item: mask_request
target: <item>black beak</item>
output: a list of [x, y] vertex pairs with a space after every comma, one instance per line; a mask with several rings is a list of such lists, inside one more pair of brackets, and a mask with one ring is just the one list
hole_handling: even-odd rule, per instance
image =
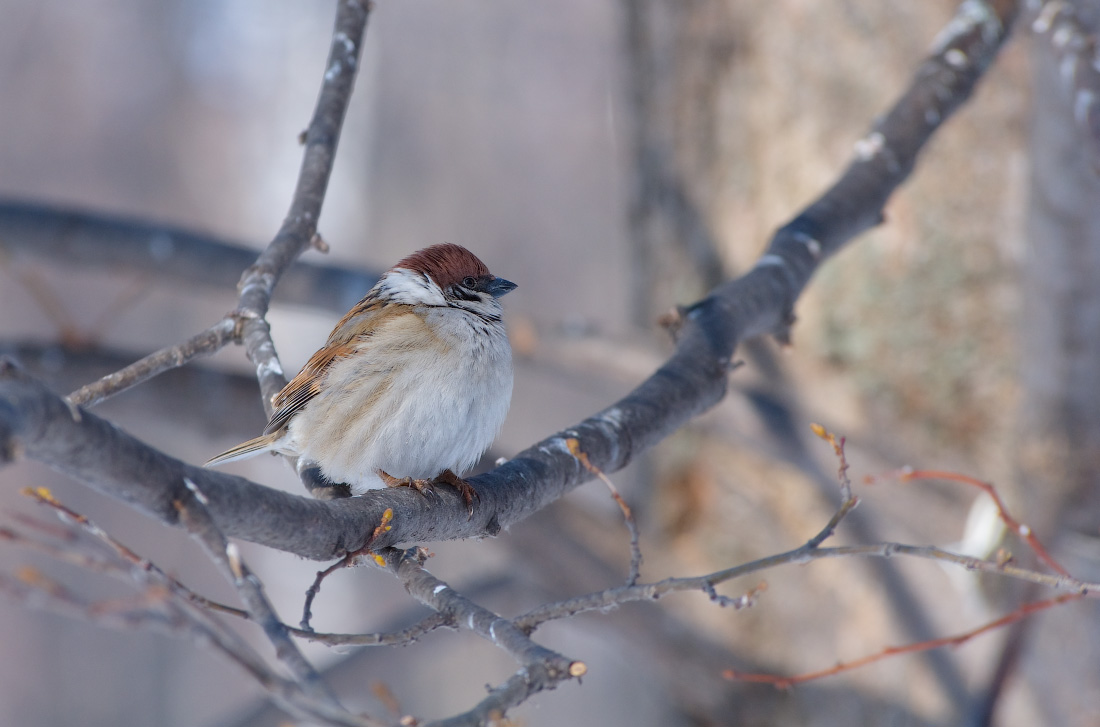
[[517, 288], [516, 284], [507, 280], [495, 276], [486, 287], [486, 291], [491, 294], [494, 298], [498, 298]]

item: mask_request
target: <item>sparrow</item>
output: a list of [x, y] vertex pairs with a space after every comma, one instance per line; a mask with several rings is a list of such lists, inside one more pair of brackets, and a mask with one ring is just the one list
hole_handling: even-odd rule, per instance
[[337, 323], [324, 345], [273, 399], [273, 412], [263, 434], [209, 459], [207, 467], [270, 452], [299, 457], [299, 470], [312, 464], [333, 484], [347, 484], [355, 494], [387, 486], [412, 486], [423, 494], [440, 482], [458, 487], [470, 509], [477, 492], [460, 476], [474, 465], [499, 433], [509, 407], [513, 385], [512, 357], [499, 298], [517, 287], [514, 283], [494, 276], [480, 259], [458, 244], [438, 244], [410, 254], [387, 271], [362, 299]]

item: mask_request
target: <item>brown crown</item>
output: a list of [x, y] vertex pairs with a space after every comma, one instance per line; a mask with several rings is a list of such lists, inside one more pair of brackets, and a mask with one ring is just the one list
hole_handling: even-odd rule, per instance
[[484, 263], [468, 250], [456, 244], [447, 243], [434, 245], [411, 254], [397, 263], [393, 268], [402, 268], [426, 274], [441, 288], [457, 283], [467, 277], [479, 277], [492, 275]]

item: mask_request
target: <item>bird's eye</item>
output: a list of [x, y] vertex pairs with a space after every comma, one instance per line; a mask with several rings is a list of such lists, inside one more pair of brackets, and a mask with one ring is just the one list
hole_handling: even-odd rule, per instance
[[470, 289], [474, 288], [477, 282], [475, 278], [468, 276], [463, 279], [461, 283], [463, 287]]

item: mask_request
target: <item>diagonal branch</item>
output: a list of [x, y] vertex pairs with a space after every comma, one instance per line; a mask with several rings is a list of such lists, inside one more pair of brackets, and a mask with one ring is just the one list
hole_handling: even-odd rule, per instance
[[[902, 97], [857, 146], [855, 157], [840, 179], [820, 198], [776, 233], [764, 255], [746, 275], [721, 285], [702, 300], [681, 312], [676, 351], [662, 367], [622, 400], [569, 429], [541, 441], [493, 471], [475, 479], [480, 497], [471, 518], [458, 494], [442, 491], [430, 509], [416, 494], [391, 490], [333, 502], [296, 497], [234, 477], [189, 466], [149, 447], [94, 416], [73, 409], [9, 365], [0, 370], [0, 452], [13, 454], [17, 444], [25, 453], [175, 525], [178, 517], [171, 506], [186, 475], [209, 497], [214, 520], [224, 533], [316, 559], [331, 559], [362, 546], [387, 507], [395, 511], [392, 527], [374, 546], [493, 535], [542, 508], [593, 476], [570, 452], [566, 440], [575, 438], [594, 466], [607, 473], [618, 471], [637, 455], [722, 399], [737, 343], [768, 332], [784, 335], [791, 322], [793, 304], [820, 262], [879, 221], [886, 201], [914, 168], [918, 154], [946, 118], [964, 102], [1006, 38], [1018, 6], [1012, 0], [965, 0]], [[283, 229], [242, 280], [241, 299], [245, 344], [259, 375], [266, 403], [284, 381], [263, 317], [276, 279], [313, 236], [330, 158], [321, 141], [339, 128], [338, 120], [325, 115], [343, 111], [322, 103], [311, 128], [299, 191]], [[321, 96], [350, 81], [349, 58], [334, 41], [331, 82]], [[355, 15], [355, 3], [341, 2], [341, 17]]]
[[211, 327], [180, 344], [162, 349], [146, 356], [131, 364], [73, 392], [66, 398], [74, 405], [91, 407], [115, 394], [130, 388], [168, 370], [182, 366], [192, 359], [214, 353], [239, 337], [238, 322], [232, 317], [226, 317]]
[[266, 316], [275, 286], [294, 261], [311, 245], [318, 244], [317, 225], [328, 183], [343, 122], [350, 99], [359, 62], [360, 50], [370, 8], [369, 0], [340, 0], [321, 90], [313, 117], [305, 134], [303, 160], [288, 214], [274, 239], [239, 279], [237, 308], [218, 323], [181, 345], [163, 349], [72, 394], [71, 401], [78, 404], [91, 405], [200, 355], [210, 355], [234, 340], [243, 342], [248, 356], [256, 368], [265, 409], [270, 414], [270, 400], [286, 383], [270, 334]]
[[[237, 283], [241, 271], [256, 261], [256, 249], [194, 230], [94, 211], [0, 198], [0, 262], [18, 264], [30, 260], [81, 271], [127, 272], [137, 274], [144, 280], [224, 291]], [[359, 271], [340, 266], [298, 261], [281, 279], [276, 298], [283, 302], [310, 306], [344, 314], [378, 278], [378, 271]]]
[[339, 709], [339, 705], [315, 669], [304, 656], [289, 635], [287, 627], [280, 620], [265, 593], [261, 583], [244, 562], [236, 545], [228, 541], [214, 523], [207, 509], [207, 497], [189, 480], [184, 480], [189, 497], [176, 501], [176, 508], [185, 527], [202, 545], [224, 575], [235, 587], [247, 607], [251, 618], [260, 625], [274, 648], [278, 657], [289, 669], [297, 681], [311, 697], [328, 703], [330, 707]]
[[320, 94], [313, 117], [305, 134], [305, 149], [297, 183], [287, 216], [273, 240], [252, 265], [244, 271], [238, 285], [239, 299], [237, 314], [244, 320], [241, 333], [248, 357], [256, 367], [266, 413], [271, 414], [270, 400], [286, 383], [270, 335], [270, 330], [265, 318], [275, 286], [288, 267], [313, 243], [335, 156], [336, 149], [359, 63], [360, 50], [370, 7], [369, 0], [340, 0], [330, 50]]
[[582, 677], [587, 671], [586, 665], [539, 645], [512, 622], [473, 602], [424, 569], [421, 549], [401, 550], [390, 548], [379, 555], [415, 599], [453, 620], [456, 624], [475, 633], [511, 655], [523, 667], [502, 686], [490, 691], [490, 695], [468, 712], [433, 724], [439, 727], [477, 726], [489, 723], [493, 712], [501, 715], [536, 693], [553, 688], [569, 679]]

